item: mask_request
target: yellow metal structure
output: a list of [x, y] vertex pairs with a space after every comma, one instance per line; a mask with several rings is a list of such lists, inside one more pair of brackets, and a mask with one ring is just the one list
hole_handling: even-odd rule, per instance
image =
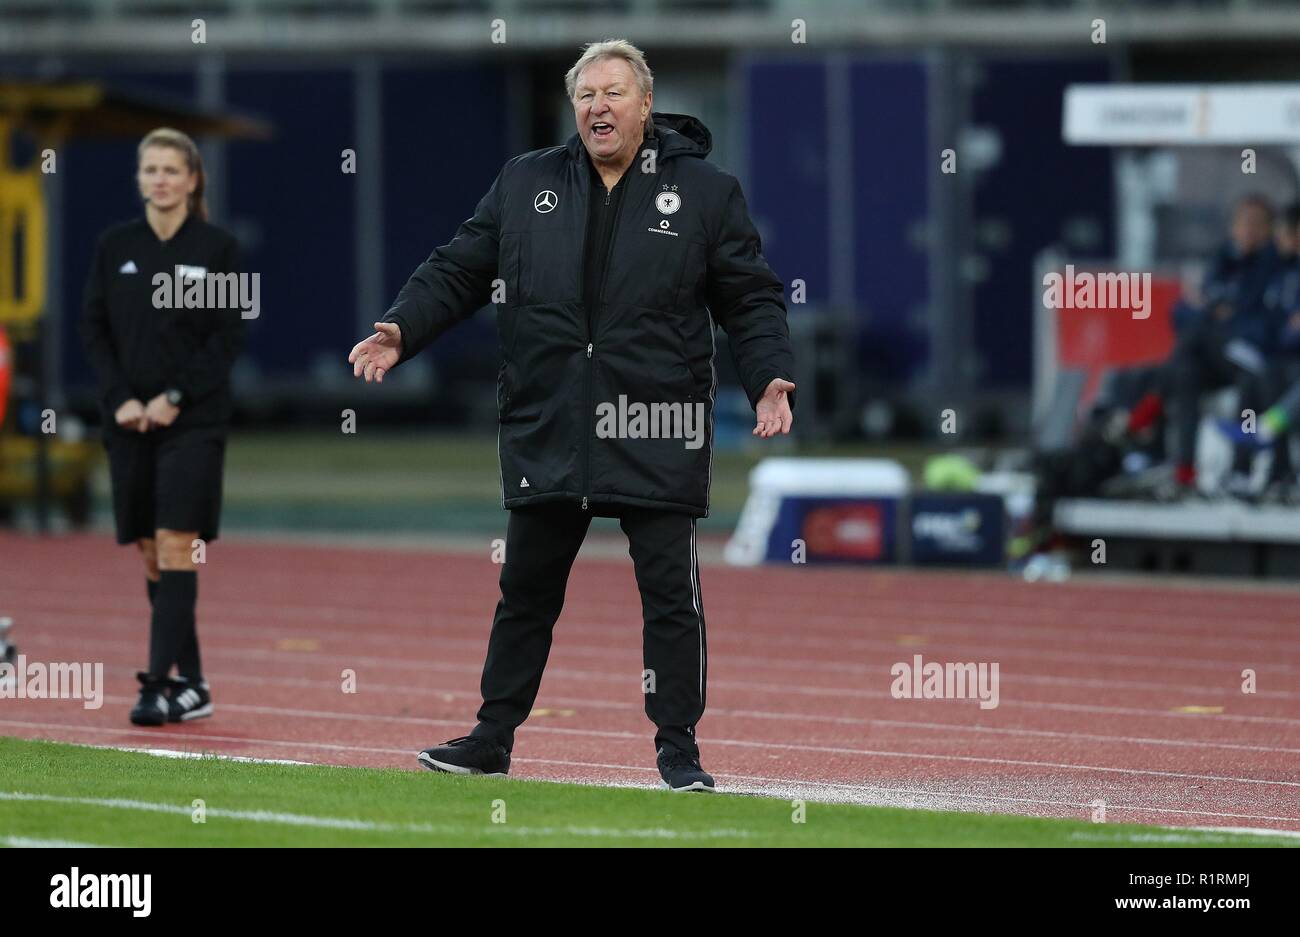
[[[20, 126], [8, 116], [0, 112], [0, 323], [14, 344], [35, 340], [40, 319], [46, 311], [48, 223], [42, 168], [45, 150], [53, 149], [57, 160], [56, 126], [47, 127], [31, 161], [24, 167], [10, 163]], [[88, 479], [98, 459], [98, 447], [89, 442], [67, 442], [56, 438], [48, 442], [48, 494], [64, 504], [77, 523], [88, 521]], [[38, 494], [38, 439], [12, 432], [13, 417], [0, 430], [0, 502], [32, 498]]]
[[45, 307], [47, 224], [46, 208], [42, 187], [40, 154], [26, 167], [17, 167], [10, 164], [15, 128], [12, 122], [0, 115], [0, 322], [16, 342], [28, 339]]

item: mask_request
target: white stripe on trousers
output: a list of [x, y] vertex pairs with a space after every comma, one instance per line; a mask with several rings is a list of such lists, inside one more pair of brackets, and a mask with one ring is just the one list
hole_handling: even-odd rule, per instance
[[699, 689], [702, 705], [704, 693], [703, 687], [704, 673], [704, 626], [701, 609], [700, 590], [698, 576], [698, 563], [696, 547], [696, 519], [692, 516], [691, 521], [690, 556], [690, 573], [693, 603], [697, 618], [697, 628], [699, 636]]

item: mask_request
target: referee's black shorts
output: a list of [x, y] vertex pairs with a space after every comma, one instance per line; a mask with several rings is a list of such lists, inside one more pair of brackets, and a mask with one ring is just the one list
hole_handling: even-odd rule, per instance
[[226, 430], [225, 426], [167, 427], [142, 434], [111, 426], [105, 430], [104, 442], [108, 453], [117, 539], [119, 544], [130, 544], [142, 538], [154, 538], [156, 530], [197, 531], [200, 539], [212, 542], [218, 535], [222, 493]]

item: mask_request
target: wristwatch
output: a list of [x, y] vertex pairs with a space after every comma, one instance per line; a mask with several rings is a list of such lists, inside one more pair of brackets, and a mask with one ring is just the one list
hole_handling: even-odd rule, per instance
[[165, 391], [165, 396], [168, 403], [175, 407], [179, 407], [184, 399], [182, 391], [176, 388], [172, 388]]

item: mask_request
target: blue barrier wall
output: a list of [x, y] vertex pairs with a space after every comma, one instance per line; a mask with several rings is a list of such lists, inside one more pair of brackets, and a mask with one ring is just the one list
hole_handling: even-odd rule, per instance
[[1066, 85], [1076, 82], [1103, 82], [1109, 78], [1109, 66], [1097, 60], [1070, 61], [986, 60], [972, 98], [974, 124], [995, 128], [1001, 140], [1001, 160], [978, 178], [975, 203], [976, 226], [989, 220], [1006, 226], [1011, 238], [1002, 249], [984, 248], [986, 276], [974, 289], [974, 340], [981, 367], [977, 380], [981, 387], [1028, 387], [1032, 380], [1033, 324], [1033, 260], [1039, 250], [1062, 241], [1067, 219], [1088, 219], [1095, 223], [1099, 238], [1094, 247], [1078, 247], [1088, 257], [1113, 257], [1113, 196], [1110, 148], [1066, 146], [1061, 137], [1063, 97]]
[[[768, 258], [783, 281], [805, 280], [808, 305], [826, 306], [837, 281], [851, 306], [859, 370], [877, 385], [907, 386], [929, 363], [929, 255], [924, 241], [939, 154], [929, 136], [930, 65], [919, 55], [853, 56], [835, 62], [811, 56], [753, 54], [737, 60], [741, 151], [737, 167]], [[262, 317], [250, 327], [247, 359], [268, 379], [309, 382], [322, 366], [331, 369], [358, 337], [356, 246], [358, 177], [340, 172], [341, 149], [356, 147], [361, 168], [369, 157], [357, 136], [355, 70], [345, 62], [332, 66], [270, 68], [233, 64], [221, 83], [226, 102], [272, 121], [277, 131], [273, 142], [233, 142], [227, 147], [224, 225], [235, 227], [245, 241], [245, 267], [262, 273]], [[1067, 148], [1060, 140], [1061, 97], [1068, 82], [1107, 78], [1104, 61], [981, 60], [971, 92], [971, 123], [994, 130], [1002, 142], [999, 161], [973, 179], [976, 227], [992, 220], [1010, 233], [1005, 245], [976, 244], [986, 274], [972, 286], [974, 350], [980, 364], [979, 387], [1028, 388], [1032, 371], [1031, 269], [1035, 253], [1060, 239], [1068, 221], [1090, 220], [1099, 234], [1095, 254], [1110, 254], [1113, 214], [1109, 152], [1102, 148]], [[503, 68], [469, 62], [429, 66], [392, 62], [381, 69], [382, 225], [359, 236], [381, 238], [383, 295], [366, 305], [382, 312], [411, 271], [470, 214], [509, 153], [509, 97]], [[106, 225], [141, 212], [134, 191], [134, 141], [72, 143], [61, 164], [65, 211], [61, 227], [65, 307], [63, 354], [65, 385], [73, 391], [92, 385], [74, 328], [94, 238]], [[455, 329], [417, 366], [435, 368], [444, 380], [478, 376], [494, 355], [494, 327], [486, 315]], [[110, 82], [194, 101], [198, 88], [193, 71], [142, 72], [96, 67], [82, 72]], [[831, 224], [846, 203], [850, 218], [843, 244]], [[833, 183], [837, 170], [849, 189], [840, 192]], [[831, 269], [837, 255], [852, 269]]]
[[[226, 146], [226, 211], [212, 220], [241, 234], [244, 270], [261, 272], [261, 316], [249, 324], [245, 357], [265, 378], [310, 381], [320, 367], [345, 369], [345, 353], [358, 339], [356, 248], [358, 176], [341, 172], [342, 149], [356, 149], [359, 169], [370, 156], [357, 137], [353, 69], [341, 68], [232, 69], [223, 79], [223, 92], [228, 106], [265, 118], [276, 128], [272, 141], [231, 141]], [[373, 304], [382, 312], [412, 271], [437, 245], [450, 240], [507, 158], [505, 77], [496, 67], [468, 65], [442, 68], [391, 68], [382, 73], [383, 231], [360, 231], [360, 235], [383, 239], [383, 293]], [[65, 199], [62, 235], [65, 320], [62, 351], [65, 387], [74, 393], [94, 386], [76, 329], [95, 238], [106, 226], [142, 214], [134, 183], [136, 141], [80, 141], [68, 145], [60, 167]], [[97, 68], [89, 75], [125, 89], [196, 103], [197, 84], [193, 72], [128, 73]], [[472, 322], [454, 331], [434, 351], [433, 360], [456, 363], [468, 347], [492, 353], [491, 323]]]

